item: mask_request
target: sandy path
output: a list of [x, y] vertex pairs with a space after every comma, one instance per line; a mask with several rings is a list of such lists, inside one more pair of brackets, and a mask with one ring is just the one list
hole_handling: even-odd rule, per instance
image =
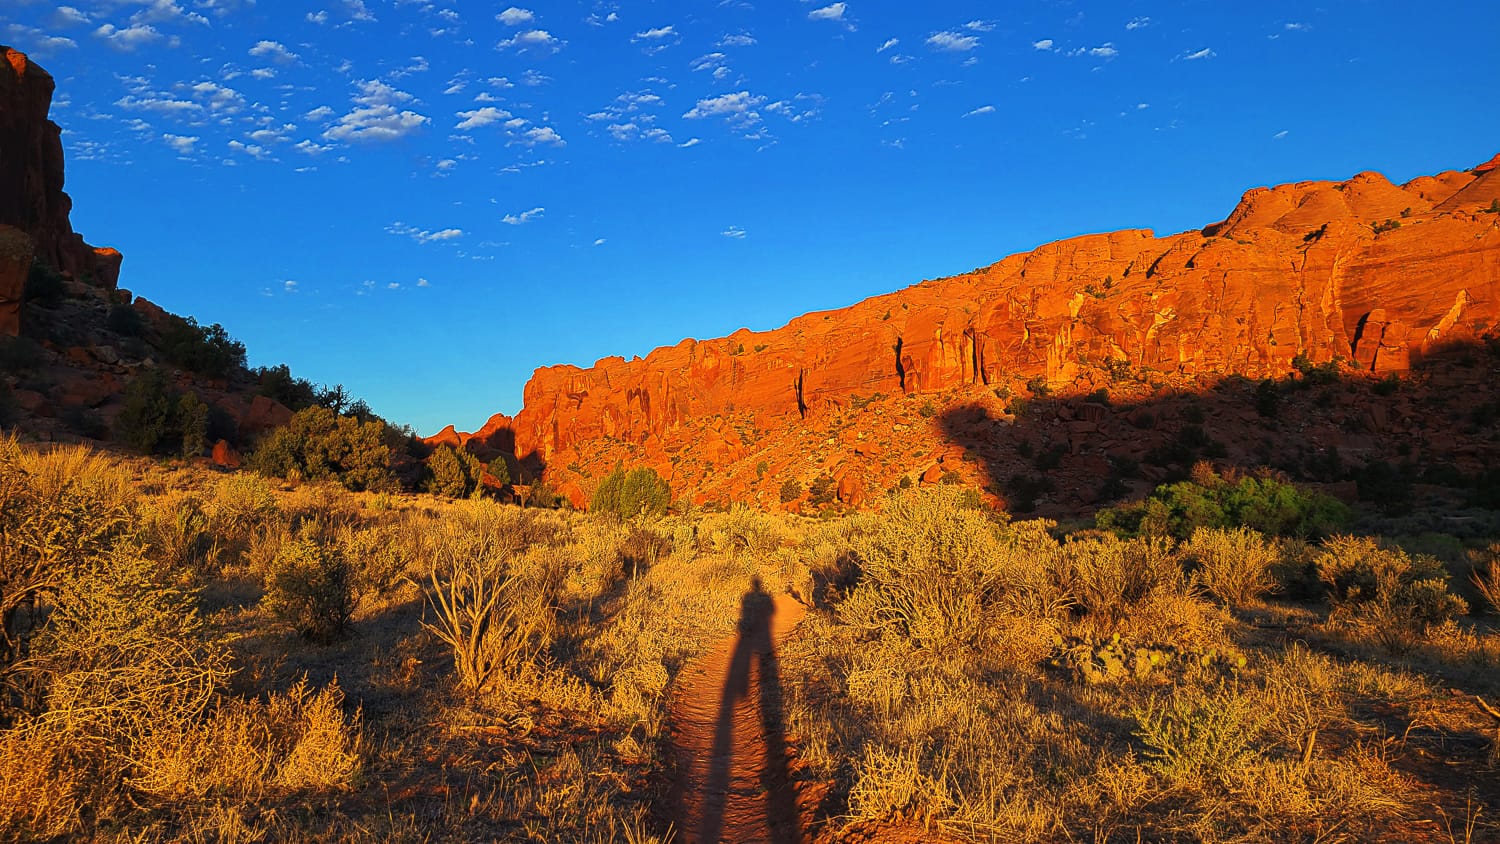
[[804, 608], [788, 595], [769, 596], [757, 584], [744, 597], [739, 631], [684, 668], [669, 709], [673, 731], [676, 777], [673, 792], [678, 843], [709, 844], [716, 842], [802, 842], [796, 795], [789, 780], [781, 707], [781, 687], [775, 650], [804, 614]]

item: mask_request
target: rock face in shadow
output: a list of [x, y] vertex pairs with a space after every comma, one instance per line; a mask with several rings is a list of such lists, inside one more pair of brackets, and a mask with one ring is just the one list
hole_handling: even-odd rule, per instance
[[64, 190], [64, 161], [59, 126], [47, 118], [55, 86], [52, 76], [22, 53], [0, 45], [0, 151], [0, 224], [16, 227], [31, 237], [36, 258], [80, 280], [111, 289], [117, 285], [122, 256], [114, 249], [92, 247], [73, 231], [69, 219], [71, 200]]

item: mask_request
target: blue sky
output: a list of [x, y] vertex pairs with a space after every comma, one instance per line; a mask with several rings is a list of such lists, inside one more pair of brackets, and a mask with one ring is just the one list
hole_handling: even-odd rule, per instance
[[659, 345], [782, 325], [791, 317], [992, 263], [1008, 254], [1076, 234], [1140, 226], [1171, 234], [1224, 218], [1247, 187], [1379, 170], [1395, 180], [1478, 164], [1500, 150], [1500, 110], [1490, 107], [1500, 56], [1484, 39], [1493, 28], [1494, 3], [954, 2], [537, 2], [480, 4], [369, 0], [292, 3], [244, 0], [74, 0], [74, 5], [8, 0], [0, 14], [0, 40], [29, 53], [59, 80], [52, 115], [63, 127], [75, 229], [127, 255], [121, 284], [177, 312], [223, 324], [249, 347], [252, 365], [286, 362], [304, 378], [343, 385], [385, 415], [431, 434], [449, 421], [471, 431], [495, 411], [518, 411], [524, 382], [536, 366], [645, 354]]

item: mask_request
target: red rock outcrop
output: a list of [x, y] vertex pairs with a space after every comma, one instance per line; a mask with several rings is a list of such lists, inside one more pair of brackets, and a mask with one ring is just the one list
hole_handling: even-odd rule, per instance
[[[1500, 215], [1485, 212], [1497, 188], [1500, 168], [1487, 166], [1396, 185], [1370, 171], [1343, 182], [1310, 182], [1249, 190], [1227, 220], [1200, 230], [1160, 238], [1145, 229], [1084, 236], [1038, 247], [967, 275], [927, 282], [839, 310], [807, 314], [774, 331], [742, 331], [714, 341], [685, 340], [640, 359], [605, 358], [590, 368], [555, 366], [538, 369], [524, 390], [524, 408], [514, 421], [516, 452], [552, 462], [558, 452], [603, 437], [640, 443], [675, 431], [688, 420], [749, 410], [756, 419], [797, 418], [861, 394], [927, 393], [1010, 378], [1042, 378], [1054, 388], [1069, 384], [1090, 366], [1128, 366], [1170, 373], [1262, 377], [1286, 374], [1299, 352], [1318, 362], [1342, 356], [1374, 372], [1401, 371], [1440, 343], [1474, 338], [1500, 317]], [[733, 451], [734, 444], [709, 440], [694, 447]]]
[[47, 118], [55, 85], [51, 76], [22, 53], [0, 45], [0, 161], [0, 224], [13, 226], [27, 233], [32, 239], [36, 257], [61, 271], [108, 289], [117, 285], [122, 256], [115, 249], [90, 247], [70, 226], [71, 199], [64, 191], [64, 161], [59, 126]]

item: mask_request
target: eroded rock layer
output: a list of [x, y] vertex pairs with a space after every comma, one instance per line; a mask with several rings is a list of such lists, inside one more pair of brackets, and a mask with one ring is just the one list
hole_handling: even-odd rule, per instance
[[64, 188], [64, 161], [59, 126], [47, 118], [55, 86], [52, 76], [22, 53], [0, 45], [0, 151], [0, 223], [24, 231], [32, 240], [36, 258], [52, 267], [107, 289], [116, 286], [122, 259], [120, 253], [112, 249], [91, 247], [72, 229], [69, 219], [71, 201]]

